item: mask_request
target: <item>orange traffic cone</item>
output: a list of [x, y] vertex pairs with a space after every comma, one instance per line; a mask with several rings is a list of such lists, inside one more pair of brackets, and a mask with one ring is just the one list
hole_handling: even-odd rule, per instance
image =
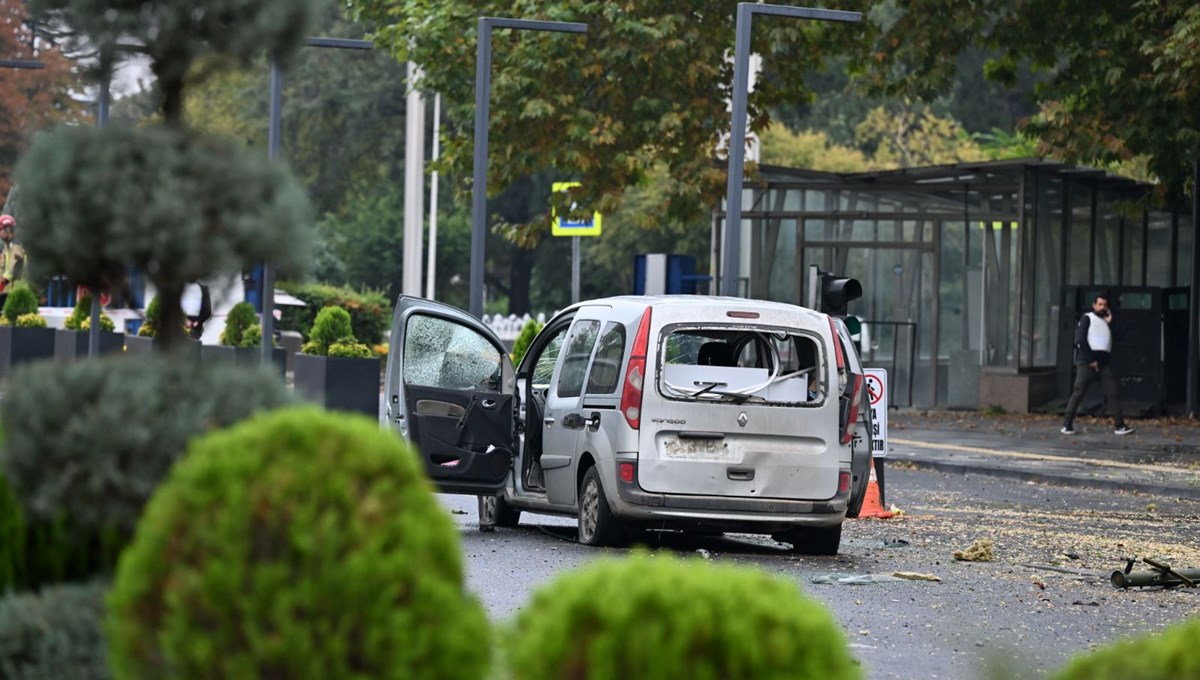
[[886, 519], [894, 517], [896, 513], [888, 510], [882, 506], [880, 489], [875, 473], [874, 460], [872, 460], [868, 485], [862, 507], [858, 516], [860, 518], [871, 518]]

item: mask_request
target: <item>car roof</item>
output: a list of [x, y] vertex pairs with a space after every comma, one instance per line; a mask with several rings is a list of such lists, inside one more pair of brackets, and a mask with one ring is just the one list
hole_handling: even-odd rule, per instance
[[822, 314], [815, 310], [788, 303], [728, 296], [710, 296], [687, 294], [675, 295], [622, 295], [583, 301], [574, 304], [563, 311], [568, 311], [589, 305], [635, 305], [640, 307], [649, 306], [694, 306], [709, 307], [723, 305], [750, 306], [784, 312], [795, 312], [800, 311], [812, 314]]

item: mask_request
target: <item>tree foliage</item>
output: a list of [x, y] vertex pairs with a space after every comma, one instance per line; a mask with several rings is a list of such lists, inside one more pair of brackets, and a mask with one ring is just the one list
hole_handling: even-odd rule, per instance
[[[414, 0], [353, 0], [350, 4], [357, 17], [377, 27], [376, 43], [388, 47], [399, 59], [416, 61], [425, 71], [424, 90], [442, 92], [452, 124], [445, 147], [446, 164], [462, 179], [470, 176], [477, 18], [485, 15], [588, 23], [587, 36], [497, 30], [493, 42], [490, 135], [489, 191], [499, 191], [523, 177], [552, 167], [569, 179], [584, 180], [578, 191], [553, 197], [554, 208], [562, 215], [573, 200], [584, 209], [612, 213], [626, 187], [641, 185], [651, 168], [661, 163], [673, 179], [661, 204], [644, 217], [645, 223], [684, 222], [706, 213], [725, 191], [725, 172], [713, 162], [718, 141], [731, 125], [726, 103], [732, 83], [732, 63], [726, 58], [734, 45], [736, 3], [707, 0], [685, 3], [537, 2], [526, 0], [431, 3]], [[764, 56], [765, 71], [748, 101], [751, 129], [764, 129], [774, 104], [807, 96], [803, 76], [822, 60], [821, 52], [809, 48], [809, 34], [828, 29], [815, 22], [763, 19], [756, 23], [752, 50]], [[514, 235], [524, 242], [538, 239], [550, 221], [549, 205], [532, 222], [543, 230], [524, 226]], [[850, 35], [855, 29], [839, 26]]]
[[24, 3], [19, 0], [0, 0], [0, 57], [7, 59], [41, 61], [44, 67], [36, 70], [0, 68], [0, 204], [11, 189], [11, 170], [28, 145], [31, 133], [56, 123], [81, 123], [87, 118], [81, 103], [71, 94], [78, 91], [80, 83], [73, 65], [60, 49], [39, 39], [30, 25]]
[[1040, 151], [1074, 161], [1105, 164], [1147, 155], [1149, 168], [1161, 179], [1167, 192], [1178, 195], [1185, 185], [1191, 163], [1200, 149], [1200, 58], [1200, 10], [1191, 0], [1104, 0], [1079, 5], [1051, 0], [1027, 0], [1010, 3], [966, 3], [949, 0], [875, 0], [868, 2], [847, 0], [836, 5], [867, 9], [869, 18], [858, 41], [832, 33], [829, 48], [852, 56], [853, 71], [876, 92], [928, 100], [947, 90], [956, 78], [960, 55], [971, 46], [989, 49], [994, 56], [983, 64], [980, 76], [1011, 85], [1025, 66], [1045, 75], [1036, 92], [1042, 111], [1027, 127], [1042, 140]]

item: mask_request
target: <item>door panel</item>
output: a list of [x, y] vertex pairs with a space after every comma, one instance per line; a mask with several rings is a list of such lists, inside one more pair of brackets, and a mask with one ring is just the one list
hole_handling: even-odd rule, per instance
[[489, 328], [461, 310], [421, 298], [399, 297], [392, 325], [392, 342], [386, 370], [387, 419], [390, 426], [415, 446], [429, 476], [442, 493], [494, 494], [503, 488], [516, 446], [516, 414], [514, 392], [514, 372], [503, 345]]

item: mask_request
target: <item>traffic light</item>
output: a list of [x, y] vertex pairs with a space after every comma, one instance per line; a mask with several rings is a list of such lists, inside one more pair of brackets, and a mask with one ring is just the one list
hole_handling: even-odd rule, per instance
[[832, 315], [844, 317], [848, 315], [848, 302], [862, 297], [863, 291], [860, 282], [856, 279], [825, 272], [818, 269], [817, 271], [819, 282], [819, 311]]

